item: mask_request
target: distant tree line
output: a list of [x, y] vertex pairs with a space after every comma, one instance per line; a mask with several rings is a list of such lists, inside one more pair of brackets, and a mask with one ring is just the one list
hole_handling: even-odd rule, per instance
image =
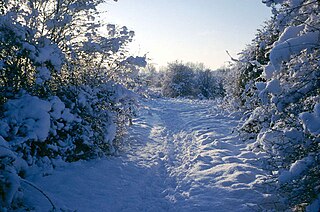
[[147, 86], [154, 88], [158, 88], [161, 93], [161, 95], [174, 98], [179, 97], [191, 98], [206, 99], [210, 99], [221, 98], [225, 96], [225, 90], [223, 86], [224, 79], [222, 75], [223, 70], [213, 71], [207, 68], [202, 64], [190, 63], [186, 63], [175, 61], [170, 63], [165, 67], [162, 68], [161, 71], [156, 71], [156, 69], [150, 65], [142, 78], [147, 82]]

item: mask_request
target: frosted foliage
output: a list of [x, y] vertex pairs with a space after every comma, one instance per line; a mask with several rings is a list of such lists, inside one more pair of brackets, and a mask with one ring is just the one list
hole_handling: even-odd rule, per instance
[[36, 62], [43, 63], [47, 62], [47, 61], [51, 63], [55, 70], [60, 70], [62, 66], [63, 60], [63, 59], [60, 52], [61, 51], [57, 45], [52, 44], [51, 45], [49, 40], [45, 40], [45, 41], [42, 48], [41, 46], [38, 50], [39, 51], [38, 55], [40, 55], [36, 58]]
[[284, 171], [280, 174], [279, 178], [279, 182], [281, 183], [285, 183], [292, 180], [297, 178], [298, 177], [312, 165], [313, 165], [314, 161], [314, 158], [310, 156], [307, 157], [300, 160], [298, 160], [293, 163], [288, 171]]
[[0, 135], [6, 137], [8, 136], [8, 131], [9, 133], [10, 128], [6, 121], [0, 120]]
[[281, 92], [280, 81], [276, 79], [274, 79], [272, 80], [267, 83], [267, 87], [266, 88], [268, 91], [269, 92], [273, 94], [279, 94]]
[[286, 28], [285, 29], [280, 36], [278, 40], [274, 44], [275, 46], [282, 43], [287, 41], [289, 39], [297, 37], [302, 31], [303, 29], [304, 31], [305, 26], [303, 25], [299, 25], [297, 26], [290, 26]]
[[46, 81], [50, 79], [51, 75], [50, 70], [48, 68], [44, 67], [41, 67], [37, 68], [37, 70], [38, 72], [36, 82], [37, 84], [41, 84]]
[[10, 150], [10, 146], [8, 142], [0, 135], [0, 159], [1, 157], [0, 164], [0, 193], [2, 194], [0, 200], [0, 210], [6, 211], [4, 207], [10, 206], [13, 200], [21, 197], [20, 190], [21, 190], [20, 185], [20, 178], [18, 175], [20, 171], [25, 171], [26, 165], [24, 161], [18, 158], [14, 152]]
[[[305, 210], [310, 207], [314, 211], [320, 210], [317, 198], [319, 194], [319, 175], [320, 165], [319, 157], [320, 113], [320, 78], [319, 63], [320, 53], [319, 49], [320, 29], [319, 15], [320, 7], [319, 1], [311, 0], [265, 0], [264, 3], [272, 8], [273, 15], [271, 27], [260, 30], [253, 42], [242, 54], [237, 66], [241, 75], [238, 82], [243, 109], [247, 110], [244, 117], [245, 121], [240, 130], [243, 135], [244, 139], [250, 138], [255, 140], [250, 147], [255, 152], [265, 152], [268, 156], [265, 168], [270, 171], [270, 177], [266, 180], [267, 184], [272, 184], [280, 198], [286, 203], [288, 210]], [[268, 31], [269, 40], [261, 35], [264, 30]]]
[[308, 207], [307, 205], [306, 212], [314, 212], [319, 211], [320, 207], [320, 195], [318, 195], [317, 199], [315, 199]]
[[308, 131], [312, 134], [316, 136], [316, 135], [320, 135], [320, 103], [317, 103], [314, 107], [314, 109], [312, 113], [306, 112], [300, 114], [300, 117], [303, 123], [303, 125], [304, 129]]
[[146, 58], [144, 57], [135, 57], [131, 56], [129, 57], [120, 63], [123, 65], [127, 65], [125, 64], [128, 63], [132, 65], [135, 65], [141, 67], [145, 67], [147, 65]]
[[21, 133], [29, 139], [33, 139], [41, 141], [45, 141], [49, 134], [50, 128], [50, 116], [48, 112], [51, 110], [51, 105], [48, 101], [41, 100], [37, 97], [28, 95], [26, 95], [18, 99], [13, 100], [9, 100], [5, 106], [6, 110], [5, 115], [8, 122], [15, 130], [16, 135], [17, 134]]
[[[299, 36], [293, 36], [291, 39], [288, 35], [288, 38], [282, 42], [279, 43], [275, 45], [275, 47], [271, 50], [270, 55], [270, 59], [271, 63], [275, 69], [275, 70], [279, 70], [281, 66], [281, 63], [284, 62], [288, 61], [292, 55], [297, 54], [301, 52], [301, 50], [307, 49], [308, 50], [317, 46], [319, 42], [319, 32], [308, 32]], [[271, 75], [267, 76], [268, 77]]]
[[9, 145], [7, 141], [1, 136], [0, 137], [0, 156], [3, 157], [14, 157], [14, 156], [13, 152], [9, 149]]
[[50, 102], [52, 106], [52, 110], [51, 108], [50, 115], [55, 119], [60, 119], [65, 108], [65, 104], [56, 96], [54, 96], [50, 101]]
[[266, 88], [266, 83], [264, 82], [256, 82], [255, 84], [257, 89], [260, 91], [261, 91]]
[[106, 26], [104, 21], [97, 21], [101, 12], [97, 6], [105, 0], [65, 0], [61, 1], [53, 0], [29, 1], [10, 0], [0, 2], [0, 67], [1, 71], [0, 92], [0, 211], [23, 210], [29, 211], [35, 209], [24, 202], [21, 198], [22, 193], [30, 191], [21, 189], [20, 182], [25, 182], [25, 176], [21, 168], [23, 163], [30, 170], [43, 171], [45, 176], [62, 161], [71, 162], [96, 158], [116, 153], [121, 140], [125, 134], [128, 124], [132, 122], [135, 104], [135, 96], [128, 88], [134, 89], [137, 84], [137, 74], [140, 68], [146, 65], [146, 57], [130, 56], [127, 50], [127, 44], [133, 40], [134, 32], [125, 27], [109, 24], [105, 35], [102, 29]]

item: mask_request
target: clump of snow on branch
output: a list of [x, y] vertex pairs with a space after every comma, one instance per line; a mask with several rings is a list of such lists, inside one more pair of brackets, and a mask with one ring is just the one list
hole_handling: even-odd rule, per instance
[[320, 103], [317, 103], [314, 107], [314, 109], [312, 113], [306, 112], [300, 114], [300, 117], [303, 123], [303, 125], [304, 129], [311, 133], [311, 134], [315, 135], [315, 136], [320, 134]]

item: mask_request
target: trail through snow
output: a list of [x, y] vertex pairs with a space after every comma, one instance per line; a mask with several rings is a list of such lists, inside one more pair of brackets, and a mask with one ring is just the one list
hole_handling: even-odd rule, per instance
[[[239, 121], [235, 118], [219, 110], [209, 101], [200, 101], [165, 99], [145, 100], [138, 116], [130, 130], [125, 146], [120, 152], [119, 156], [96, 160], [78, 162], [61, 166], [44, 176], [36, 175], [31, 176], [29, 180], [46, 192], [56, 205], [66, 211], [153, 211], [254, 211], [259, 209], [256, 204], [266, 200], [267, 196], [260, 193], [255, 184], [264, 173], [260, 168], [259, 155], [248, 150], [245, 143], [237, 138], [232, 131]], [[36, 206], [35, 211], [45, 211], [50, 209], [50, 205], [40, 193], [31, 188], [26, 188], [29, 202]]]

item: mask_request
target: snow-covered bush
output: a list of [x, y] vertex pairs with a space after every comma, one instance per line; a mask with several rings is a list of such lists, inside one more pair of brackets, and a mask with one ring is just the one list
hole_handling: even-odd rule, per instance
[[[128, 124], [132, 114], [129, 107], [135, 103], [132, 101], [134, 98], [133, 94], [120, 86], [114, 86], [111, 84], [105, 84], [98, 87], [92, 88], [88, 86], [81, 88], [78, 96], [71, 96], [65, 95], [64, 100], [66, 104], [57, 96], [53, 96], [46, 100], [42, 100], [35, 96], [31, 96], [27, 94], [22, 94], [20, 98], [9, 100], [4, 106], [5, 112], [1, 121], [2, 125], [0, 134], [10, 143], [12, 149], [21, 153], [29, 165], [36, 163], [39, 157], [45, 157], [54, 158], [58, 157], [68, 161], [91, 158], [107, 154], [114, 153], [115, 146], [113, 142], [124, 131], [124, 127]], [[71, 94], [69, 89], [67, 94]]]
[[266, 0], [266, 4], [272, 7], [274, 15], [273, 23], [266, 28], [264, 34], [268, 35], [267, 42], [258, 36], [256, 46], [264, 47], [265, 58], [262, 62], [258, 59], [259, 53], [244, 51], [237, 64], [249, 61], [251, 65], [256, 64], [260, 72], [254, 72], [254, 77], [244, 81], [244, 88], [239, 95], [246, 102], [242, 104], [251, 114], [240, 130], [249, 133], [251, 138], [256, 136], [256, 142], [251, 145], [252, 151], [262, 151], [268, 153], [267, 166], [271, 173], [270, 178], [274, 182], [278, 193], [288, 207], [295, 210], [300, 210], [318, 199], [320, 182], [319, 177], [320, 164], [319, 157], [320, 144], [318, 112], [320, 99], [320, 73], [319, 66], [320, 22], [319, 16], [320, 6], [318, 1], [306, 0], [297, 1], [293, 0]]
[[239, 53], [239, 59], [233, 59], [234, 63], [230, 65], [228, 72], [230, 72], [225, 74], [225, 79], [224, 86], [226, 90], [227, 96], [226, 100], [227, 100], [234, 105], [236, 109], [247, 110], [251, 111], [260, 106], [256, 84], [265, 81], [261, 76], [263, 69], [263, 65], [267, 64], [269, 60], [268, 56], [268, 52], [272, 47], [272, 45], [276, 40], [278, 36], [278, 32], [275, 28], [274, 24], [273, 19], [265, 22], [263, 28], [258, 30], [256, 35], [251, 44], [246, 47], [243, 51]]
[[162, 92], [164, 96], [173, 97], [179, 97], [192, 96], [196, 93], [195, 88], [195, 74], [192, 69], [192, 68], [177, 61], [176, 62], [170, 63], [167, 68], [165, 78], [163, 84]]
[[[102, 0], [37, 0], [33, 1], [25, 0], [8, 0], [0, 2], [0, 130], [1, 146], [12, 154], [1, 150], [1, 155], [0, 169], [1, 207], [10, 208], [16, 200], [18, 185], [15, 180], [20, 173], [19, 169], [13, 163], [18, 160], [17, 155], [29, 165], [50, 165], [52, 159], [60, 159], [71, 162], [81, 159], [87, 159], [113, 153], [131, 120], [134, 113], [135, 101], [135, 95], [124, 86], [133, 87], [134, 76], [140, 67], [146, 65], [146, 58], [128, 55], [126, 51], [126, 45], [133, 40], [134, 32], [122, 27], [111, 24], [105, 24], [96, 20], [99, 14], [97, 6], [106, 1]], [[106, 33], [101, 32], [102, 27], [107, 29]]]
[[220, 76], [214, 71], [209, 70], [211, 69], [208, 69], [204, 70], [200, 70], [196, 72], [196, 84], [199, 88], [199, 92], [198, 96], [200, 95], [207, 99], [210, 99], [221, 98], [225, 96], [225, 91], [223, 85], [223, 80], [222, 76]]
[[24, 161], [17, 157], [16, 153], [11, 150], [9, 145], [7, 141], [0, 135], [0, 209], [2, 212], [6, 208], [15, 207], [19, 207], [20, 202], [22, 197], [20, 182], [20, 177], [24, 177], [26, 170], [26, 165]]
[[[62, 98], [66, 104], [70, 106], [72, 113], [77, 115], [81, 120], [81, 122], [75, 122], [72, 129], [57, 132], [58, 136], [61, 134], [65, 136], [65, 140], [74, 140], [70, 143], [77, 143], [72, 151], [76, 154], [71, 154], [67, 160], [71, 161], [83, 158], [95, 157], [107, 154], [114, 153], [118, 142], [125, 132], [126, 127], [130, 124], [134, 114], [135, 98], [134, 93], [126, 89], [120, 85], [115, 85], [112, 83], [105, 83], [95, 87], [88, 86], [74, 87], [74, 91], [77, 95], [72, 95], [68, 92]], [[87, 152], [83, 151], [87, 148]]]
[[223, 97], [225, 92], [222, 81], [223, 81], [222, 77], [217, 74], [219, 72], [212, 71], [209, 69], [207, 69], [201, 64], [188, 63], [184, 64], [180, 62], [176, 61], [174, 63], [169, 63], [167, 68], [165, 71], [164, 79], [162, 83], [162, 95], [170, 97], [185, 97], [213, 99], [216, 98]]
[[163, 67], [159, 69], [158, 69], [151, 63], [148, 64], [148, 65], [139, 71], [139, 80], [141, 84], [139, 93], [141, 93], [145, 96], [159, 97], [163, 94], [161, 94], [162, 84], [164, 80], [165, 73], [166, 72], [162, 70]]
[[45, 87], [44, 82], [51, 78], [51, 72], [60, 72], [64, 56], [58, 46], [52, 43], [47, 38], [43, 38], [35, 40], [35, 35], [32, 29], [14, 20], [12, 13], [8, 13], [0, 17], [0, 72], [1, 78], [0, 83], [1, 105], [9, 98], [11, 98], [22, 89], [37, 93], [41, 92]]

